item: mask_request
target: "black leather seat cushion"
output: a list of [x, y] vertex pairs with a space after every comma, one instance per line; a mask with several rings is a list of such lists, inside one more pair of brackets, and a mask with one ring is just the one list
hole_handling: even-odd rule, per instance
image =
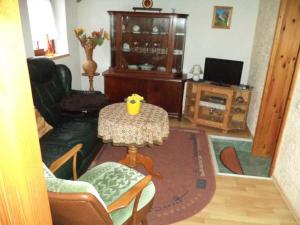
[[[52, 162], [60, 156], [65, 153], [77, 144], [82, 143], [84, 148], [78, 153], [84, 157], [88, 155], [90, 151], [97, 143], [97, 123], [93, 123], [85, 121], [70, 121], [66, 122], [60, 124], [54, 129], [48, 133], [40, 140], [42, 152], [43, 159], [46, 159], [45, 154], [47, 154], [51, 155]], [[54, 145], [60, 146], [64, 146], [63, 148], [53, 149], [49, 149], [48, 145], [49, 146], [56, 146]]]
[[98, 114], [101, 108], [102, 108], [108, 104], [107, 98], [100, 92], [80, 91], [72, 91], [71, 93], [65, 96], [61, 102], [61, 114], [65, 116], [75, 117], [94, 116], [98, 116]]

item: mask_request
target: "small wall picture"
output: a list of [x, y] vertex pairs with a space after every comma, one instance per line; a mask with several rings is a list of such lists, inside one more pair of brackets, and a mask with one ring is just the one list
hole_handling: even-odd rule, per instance
[[215, 28], [230, 29], [232, 13], [233, 7], [218, 6], [214, 6], [213, 19], [212, 23], [212, 27]]

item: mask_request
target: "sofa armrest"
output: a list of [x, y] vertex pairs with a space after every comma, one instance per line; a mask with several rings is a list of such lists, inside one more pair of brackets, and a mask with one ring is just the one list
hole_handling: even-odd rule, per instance
[[73, 157], [73, 179], [76, 180], [77, 178], [77, 153], [81, 150], [83, 145], [81, 144], [77, 144], [66, 153], [59, 158], [57, 159], [52, 163], [51, 164], [49, 168], [54, 173], [63, 165], [70, 159]]

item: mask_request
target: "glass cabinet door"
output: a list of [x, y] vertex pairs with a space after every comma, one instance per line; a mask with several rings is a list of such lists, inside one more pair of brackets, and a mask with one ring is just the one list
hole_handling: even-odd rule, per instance
[[172, 72], [175, 73], [182, 73], [183, 68], [183, 60], [185, 43], [186, 27], [186, 18], [176, 18], [174, 19], [175, 25], [175, 40], [173, 52], [173, 59]]
[[111, 67], [115, 68], [116, 66], [116, 26], [117, 28], [116, 20], [115, 16], [110, 16], [110, 25], [111, 23], [110, 31], [110, 35], [111, 51]]
[[131, 16], [123, 15], [121, 18], [121, 26], [122, 32], [121, 41], [122, 39], [121, 48], [121, 55], [120, 53], [121, 61], [121, 69], [126, 70], [135, 71], [155, 71], [164, 73], [167, 69], [168, 50], [169, 42], [170, 22], [170, 18], [166, 17], [151, 17]]

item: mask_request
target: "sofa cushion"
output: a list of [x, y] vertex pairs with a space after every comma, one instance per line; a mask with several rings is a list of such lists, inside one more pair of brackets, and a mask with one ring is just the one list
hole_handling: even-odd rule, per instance
[[73, 90], [70, 94], [66, 95], [61, 102], [61, 111], [62, 115], [72, 117], [77, 117], [94, 116], [98, 116], [100, 109], [107, 105], [108, 103], [106, 96], [101, 93], [102, 92], [92, 91], [75, 91]]
[[[90, 154], [91, 149], [98, 143], [97, 136], [97, 124], [89, 121], [71, 120], [70, 121], [61, 123], [57, 125], [54, 130], [53, 130], [40, 139], [43, 160], [46, 155], [48, 159], [51, 156], [52, 159], [60, 156], [77, 144], [81, 143], [83, 144], [83, 148], [78, 154], [84, 157]], [[57, 146], [56, 149], [48, 149], [52, 146]]]

